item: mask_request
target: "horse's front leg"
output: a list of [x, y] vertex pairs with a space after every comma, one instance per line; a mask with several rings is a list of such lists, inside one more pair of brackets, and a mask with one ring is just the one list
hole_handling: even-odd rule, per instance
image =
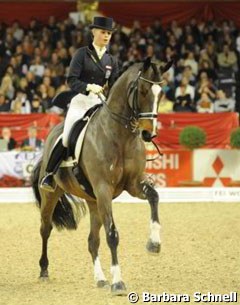
[[136, 180], [132, 179], [131, 182], [126, 189], [132, 196], [137, 197], [141, 199], [147, 199], [150, 205], [151, 210], [150, 229], [150, 236], [146, 246], [147, 250], [152, 254], [158, 254], [160, 251], [161, 245], [160, 230], [161, 228], [158, 215], [158, 205], [159, 197], [157, 192], [153, 187], [152, 185], [145, 180], [144, 179], [139, 181], [138, 179]]
[[103, 186], [98, 188], [96, 196], [97, 200], [98, 210], [103, 224], [105, 229], [107, 243], [110, 249], [112, 258], [111, 267], [112, 280], [111, 291], [113, 295], [126, 295], [126, 288], [121, 275], [121, 270], [118, 262], [117, 249], [119, 242], [119, 235], [116, 227], [114, 221], [112, 211], [112, 192], [107, 186]]
[[150, 231], [150, 236], [148, 241], [146, 247], [149, 252], [153, 254], [157, 254], [160, 252], [161, 246], [161, 241], [160, 232], [161, 228], [159, 220], [158, 212], [158, 208], [159, 196], [156, 190], [147, 182], [144, 182], [140, 185], [142, 185], [142, 189], [144, 196], [145, 197], [146, 197], [149, 202], [151, 210]]
[[96, 202], [91, 201], [87, 201], [90, 213], [90, 231], [88, 239], [88, 249], [92, 257], [93, 262], [94, 266], [94, 279], [96, 280], [98, 289], [99, 288], [101, 288], [109, 286], [109, 282], [106, 279], [102, 269], [100, 260], [98, 252], [100, 244], [100, 237], [99, 235], [102, 224], [99, 214]]

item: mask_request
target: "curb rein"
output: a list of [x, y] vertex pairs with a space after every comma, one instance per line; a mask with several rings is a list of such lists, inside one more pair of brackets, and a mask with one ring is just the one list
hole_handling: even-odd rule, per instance
[[[111, 111], [108, 106], [105, 99], [100, 95], [99, 96], [103, 104], [104, 104], [114, 120], [123, 125], [124, 125], [125, 128], [129, 128], [132, 133], [136, 133], [137, 134], [139, 133], [138, 124], [138, 120], [141, 119], [156, 119], [157, 117], [157, 113], [147, 112], [140, 112], [140, 109], [138, 101], [138, 88], [139, 80], [149, 83], [153, 85], [159, 85], [163, 83], [165, 81], [153, 81], [145, 78], [141, 76], [142, 72], [142, 70], [140, 70], [135, 81], [131, 82], [128, 89], [128, 93], [127, 98], [129, 106], [133, 114], [129, 117], [122, 115], [116, 113]], [[153, 161], [163, 155], [156, 143], [152, 140], [157, 136], [153, 136], [150, 140], [151, 142], [155, 147], [159, 155], [157, 157], [149, 159], [146, 159], [146, 161]], [[133, 94], [133, 99], [132, 108], [129, 102], [129, 99], [131, 94]], [[125, 123], [122, 123], [121, 120], [125, 120]]]

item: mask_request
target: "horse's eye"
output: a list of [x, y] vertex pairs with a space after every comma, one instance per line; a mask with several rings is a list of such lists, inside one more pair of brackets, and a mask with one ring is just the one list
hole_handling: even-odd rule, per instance
[[149, 90], [145, 89], [147, 88], [142, 87], [142, 89], [141, 87], [139, 91], [140, 93], [141, 94], [145, 97], [147, 94]]
[[148, 91], [146, 90], [140, 90], [140, 94], [144, 96], [145, 97], [147, 95]]

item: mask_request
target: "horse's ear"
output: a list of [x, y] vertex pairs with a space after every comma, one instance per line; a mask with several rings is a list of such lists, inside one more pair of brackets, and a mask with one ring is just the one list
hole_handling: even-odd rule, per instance
[[151, 57], [148, 57], [144, 60], [143, 65], [143, 72], [147, 71], [149, 68], [151, 64]]
[[173, 65], [174, 61], [173, 59], [169, 61], [164, 65], [160, 67], [160, 69], [162, 74], [169, 70], [172, 65]]

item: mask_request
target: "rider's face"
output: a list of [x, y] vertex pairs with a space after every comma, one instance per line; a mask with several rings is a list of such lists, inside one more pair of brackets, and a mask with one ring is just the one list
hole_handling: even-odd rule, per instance
[[95, 44], [100, 47], [103, 47], [108, 45], [112, 35], [112, 32], [110, 31], [105, 30], [101, 29], [94, 28], [92, 31], [93, 35], [93, 40], [94, 44]]

